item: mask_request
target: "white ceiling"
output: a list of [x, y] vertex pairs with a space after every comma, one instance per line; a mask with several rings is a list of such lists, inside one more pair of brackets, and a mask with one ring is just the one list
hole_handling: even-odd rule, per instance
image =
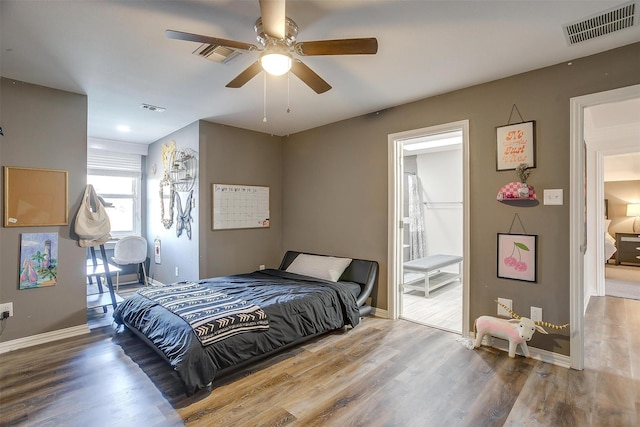
[[[380, 47], [377, 55], [303, 57], [303, 61], [334, 87], [327, 93], [318, 95], [292, 75], [287, 95], [287, 76], [267, 78], [267, 123], [263, 122], [263, 80], [262, 73], [238, 90], [224, 86], [257, 58], [257, 52], [247, 53], [225, 65], [208, 61], [191, 54], [200, 44], [165, 38], [166, 28], [256, 44], [253, 26], [260, 13], [258, 0], [194, 0], [50, 1], [0, 0], [0, 71], [4, 77], [88, 95], [88, 137], [148, 144], [199, 119], [279, 135], [285, 135], [473, 85], [582, 57], [640, 41], [639, 18], [634, 27], [569, 47], [561, 26], [623, 4], [624, 0], [593, 1], [529, 0], [496, 1], [344, 0], [336, 1], [288, 0], [286, 14], [299, 24], [298, 41], [377, 36]], [[142, 102], [168, 108], [164, 113], [149, 112], [140, 108]], [[130, 125], [130, 133], [117, 132], [116, 125]], [[640, 4], [636, 4], [636, 15], [640, 14]]]

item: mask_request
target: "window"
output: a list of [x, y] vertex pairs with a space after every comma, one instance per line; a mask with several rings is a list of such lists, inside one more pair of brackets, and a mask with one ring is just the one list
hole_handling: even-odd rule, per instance
[[141, 183], [141, 156], [137, 154], [107, 152], [90, 150], [88, 154], [87, 165], [88, 174], [87, 179], [88, 184], [92, 184], [100, 197], [104, 200], [106, 209], [111, 223], [111, 234], [114, 238], [134, 234], [141, 235], [141, 199], [140, 195]]

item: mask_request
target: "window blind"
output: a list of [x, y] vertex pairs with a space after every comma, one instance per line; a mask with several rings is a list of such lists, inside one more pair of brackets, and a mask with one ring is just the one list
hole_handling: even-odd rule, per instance
[[141, 178], [142, 174], [141, 167], [141, 155], [128, 153], [106, 152], [102, 151], [98, 152], [93, 152], [89, 151], [87, 157], [87, 173], [90, 175], [117, 176], [124, 176]]

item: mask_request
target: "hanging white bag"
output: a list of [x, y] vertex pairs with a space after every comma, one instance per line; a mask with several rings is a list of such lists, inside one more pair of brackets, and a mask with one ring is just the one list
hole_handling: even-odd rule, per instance
[[111, 238], [110, 231], [111, 230], [109, 218], [105, 208], [99, 198], [92, 185], [88, 184], [85, 190], [84, 196], [82, 201], [75, 220], [74, 229], [79, 238], [78, 244], [82, 247], [88, 247], [101, 245], [106, 242]]

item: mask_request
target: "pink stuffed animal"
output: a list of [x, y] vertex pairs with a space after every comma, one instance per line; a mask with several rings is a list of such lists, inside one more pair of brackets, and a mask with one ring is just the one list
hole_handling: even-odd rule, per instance
[[476, 338], [474, 348], [480, 348], [484, 336], [488, 335], [507, 340], [509, 343], [509, 357], [514, 358], [517, 346], [519, 344], [525, 357], [529, 358], [530, 354], [526, 343], [531, 339], [536, 330], [544, 334], [548, 334], [541, 325], [547, 326], [556, 329], [561, 329], [570, 325], [568, 324], [560, 326], [540, 321], [533, 321], [528, 318], [520, 317], [508, 307], [498, 302], [501, 306], [511, 314], [514, 318], [509, 320], [490, 316], [480, 316], [475, 322]]

